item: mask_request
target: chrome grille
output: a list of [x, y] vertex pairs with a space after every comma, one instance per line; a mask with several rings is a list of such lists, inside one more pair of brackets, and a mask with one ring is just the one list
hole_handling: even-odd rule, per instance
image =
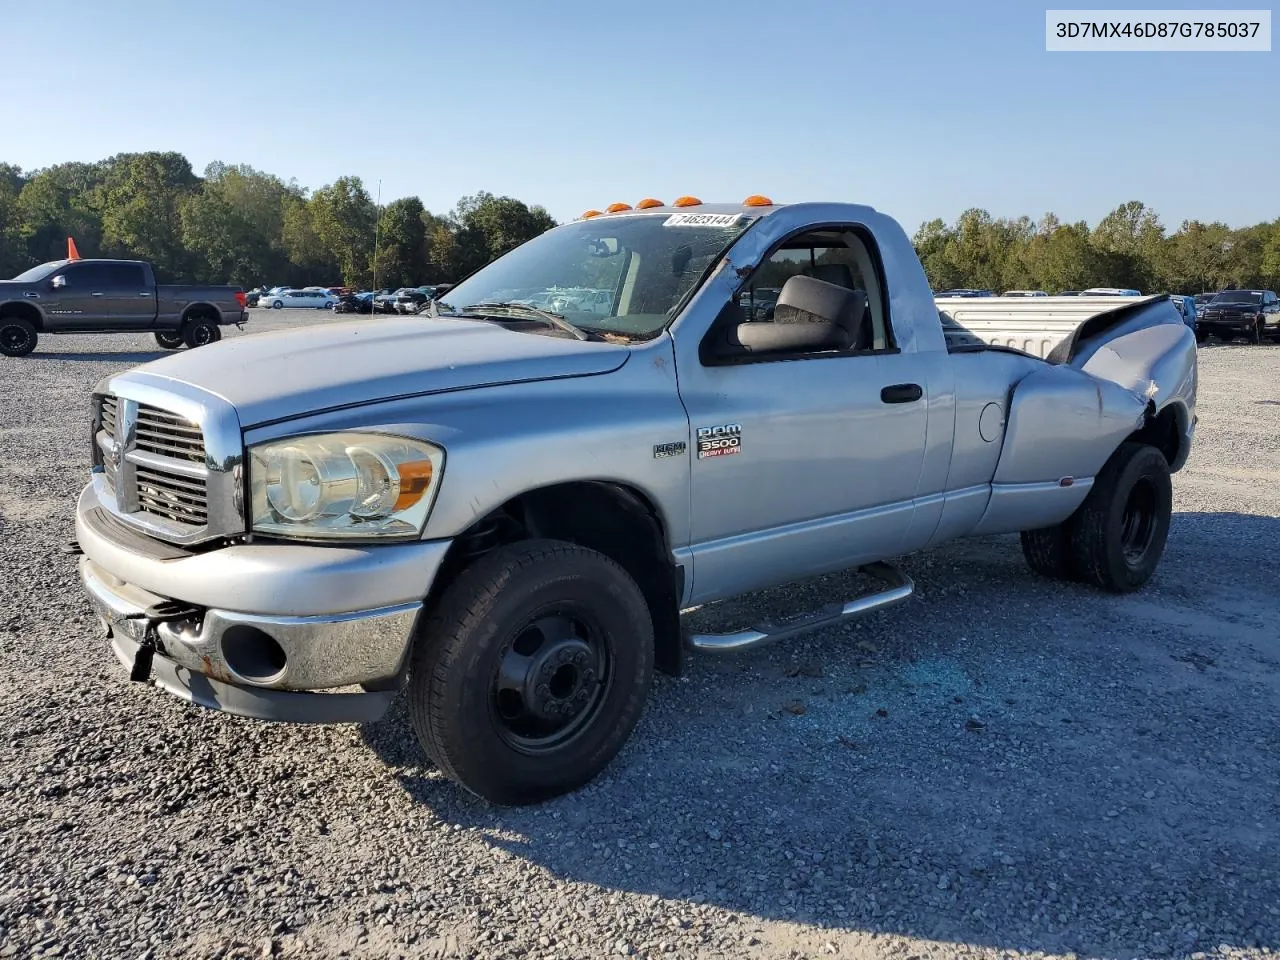
[[[101, 438], [106, 437], [114, 446], [114, 439], [117, 435], [117, 427], [118, 419], [116, 398], [112, 396], [105, 396], [100, 399], [99, 419], [101, 426], [101, 435], [95, 439], [101, 446]], [[107, 455], [108, 450], [102, 450], [103, 455], [101, 459], [104, 474], [112, 491], [116, 490], [118, 483], [119, 464], [117, 459]]]
[[116, 435], [117, 413], [117, 399], [112, 396], [105, 396], [101, 398], [100, 417], [102, 429], [108, 436]]
[[198, 538], [209, 532], [208, 469], [204, 436], [201, 425], [161, 407], [107, 394], [99, 398], [100, 433], [94, 438], [100, 455], [95, 462], [100, 464], [115, 512], [121, 519], [166, 535], [170, 539]]
[[203, 436], [199, 426], [177, 415], [146, 404], [139, 404], [137, 410], [135, 448], [165, 457], [199, 463], [205, 463], [205, 450]]
[[203, 526], [207, 521], [207, 502], [205, 482], [178, 477], [159, 471], [139, 467], [134, 474], [138, 504], [141, 511], [195, 527]]

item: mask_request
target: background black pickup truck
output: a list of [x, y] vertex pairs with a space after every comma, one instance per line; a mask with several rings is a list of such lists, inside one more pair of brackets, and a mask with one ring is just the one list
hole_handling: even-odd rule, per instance
[[1196, 325], [1197, 337], [1202, 341], [1210, 334], [1224, 340], [1242, 337], [1255, 344], [1261, 343], [1264, 337], [1280, 338], [1280, 298], [1274, 290], [1225, 290], [1216, 295], [1213, 299], [1198, 310]]
[[200, 346], [221, 339], [220, 325], [244, 323], [248, 318], [243, 290], [237, 286], [157, 285], [151, 264], [140, 261], [92, 259], [59, 260], [31, 268], [10, 281], [0, 281], [0, 354], [23, 357], [34, 349], [41, 333], [112, 333], [153, 330], [156, 341], [165, 349]]

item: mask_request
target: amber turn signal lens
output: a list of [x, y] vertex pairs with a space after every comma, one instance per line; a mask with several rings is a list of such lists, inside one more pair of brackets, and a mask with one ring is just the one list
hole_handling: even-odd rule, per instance
[[399, 511], [406, 509], [419, 501], [431, 486], [433, 467], [429, 460], [404, 462], [398, 465], [397, 470], [400, 488], [400, 493], [393, 510]]

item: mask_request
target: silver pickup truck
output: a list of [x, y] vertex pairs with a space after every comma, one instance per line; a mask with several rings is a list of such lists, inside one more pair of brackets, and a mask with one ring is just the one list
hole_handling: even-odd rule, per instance
[[[1195, 426], [1196, 340], [1166, 297], [1098, 307], [1045, 332], [1012, 301], [993, 328], [976, 333], [938, 308], [908, 237], [894, 220], [866, 206], [820, 203], [777, 205], [756, 196], [741, 204], [623, 204], [552, 229], [475, 273], [413, 316], [241, 337], [106, 378], [95, 390], [91, 478], [76, 511], [82, 582], [129, 674], [195, 703], [249, 717], [300, 722], [370, 722], [404, 688], [418, 739], [436, 765], [471, 791], [499, 804], [532, 802], [580, 787], [603, 769], [635, 729], [655, 669], [676, 674], [687, 651], [739, 651], [907, 599], [913, 582], [888, 560], [961, 536], [1017, 532], [1035, 573], [1121, 592], [1142, 587], [1160, 561], [1171, 519], [1171, 476], [1186, 461]], [[712, 635], [682, 630], [681, 611], [753, 590], [856, 566], [880, 584], [871, 592], [798, 617]], [[548, 288], [612, 290], [608, 313], [537, 308]], [[754, 307], [758, 287], [773, 308], [767, 320]]]
[[33, 352], [41, 335], [64, 333], [110, 333], [150, 331], [159, 345], [166, 349], [202, 346], [221, 340], [220, 326], [247, 322], [246, 296], [238, 286], [156, 284], [152, 264], [142, 261], [76, 258], [42, 263], [7, 281], [0, 281], [0, 354], [17, 358]]

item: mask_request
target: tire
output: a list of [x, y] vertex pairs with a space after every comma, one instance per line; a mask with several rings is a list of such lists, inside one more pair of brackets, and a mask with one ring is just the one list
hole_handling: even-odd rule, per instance
[[277, 299], [270, 305], [274, 309], [283, 309], [283, 302]]
[[1208, 336], [1207, 332], [1197, 330], [1195, 335], [1197, 344], [1203, 344], [1208, 341]]
[[1075, 571], [1071, 540], [1071, 527], [1069, 521], [1049, 527], [1021, 532], [1020, 538], [1023, 555], [1030, 569], [1039, 576], [1049, 579], [1072, 582], [1079, 579]]
[[187, 347], [192, 349], [214, 343], [221, 339], [221, 334], [219, 326], [211, 320], [202, 317], [198, 317], [187, 321], [184, 325], [182, 332], [183, 341]]
[[1125, 593], [1139, 589], [1151, 578], [1164, 551], [1171, 519], [1172, 491], [1169, 467], [1164, 455], [1153, 446], [1127, 441], [1120, 446], [1100, 471], [1090, 492], [1073, 518], [1072, 542], [1074, 565], [1082, 580], [1110, 592]]
[[179, 348], [185, 344], [185, 339], [182, 332], [157, 331], [154, 335], [155, 340], [163, 349], [174, 350]]
[[1254, 324], [1247, 335], [1247, 338], [1250, 343], [1256, 345], [1261, 344], [1263, 340], [1262, 333], [1262, 323], [1259, 321]]
[[562, 541], [534, 540], [497, 548], [463, 571], [443, 595], [416, 643], [409, 681], [410, 710], [417, 737], [434, 764], [467, 790], [497, 805], [519, 805], [537, 802], [578, 789], [602, 771], [628, 740], [643, 711], [653, 672], [654, 642], [650, 611], [638, 586], [618, 564], [601, 553]]
[[38, 340], [38, 334], [34, 325], [20, 317], [7, 317], [0, 320], [0, 354], [11, 357], [21, 357], [30, 354], [36, 347]]

